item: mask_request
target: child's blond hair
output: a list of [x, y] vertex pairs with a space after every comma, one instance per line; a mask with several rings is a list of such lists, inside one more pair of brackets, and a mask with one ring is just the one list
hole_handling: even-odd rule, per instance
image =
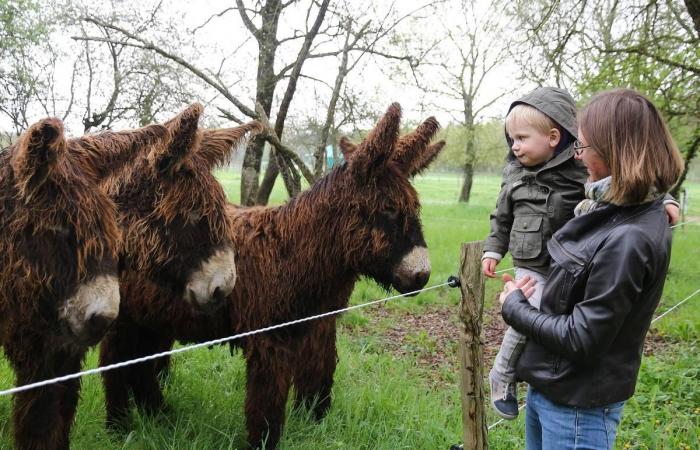
[[536, 108], [526, 104], [518, 104], [512, 108], [507, 115], [505, 121], [506, 132], [510, 133], [513, 128], [520, 126], [530, 126], [542, 134], [548, 134], [552, 128], [559, 129], [557, 123], [548, 116], [540, 111]]

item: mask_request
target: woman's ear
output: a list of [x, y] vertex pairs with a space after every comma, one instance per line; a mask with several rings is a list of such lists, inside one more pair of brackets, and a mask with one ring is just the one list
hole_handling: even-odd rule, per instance
[[559, 144], [561, 140], [561, 135], [560, 131], [556, 128], [552, 128], [549, 132], [549, 144], [550, 148], [555, 149]]

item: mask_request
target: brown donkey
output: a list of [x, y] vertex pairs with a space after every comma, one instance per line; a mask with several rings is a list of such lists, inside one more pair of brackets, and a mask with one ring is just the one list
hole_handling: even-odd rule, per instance
[[[66, 139], [61, 121], [57, 119], [45, 119], [31, 126], [14, 145], [0, 153], [0, 303], [0, 343], [16, 375], [16, 384], [22, 385], [79, 371], [87, 349], [98, 342], [118, 313], [117, 250], [121, 238], [115, 205], [99, 186], [99, 181], [124, 168], [135, 157], [168, 138], [168, 130], [163, 126], [155, 125], [128, 132], [109, 132], [73, 139]], [[15, 447], [19, 449], [66, 449], [79, 395], [80, 380], [76, 379], [18, 393], [14, 397], [13, 415]]]
[[[170, 144], [157, 149], [134, 165], [129, 173], [112, 181], [108, 191], [118, 206], [124, 242], [119, 255], [120, 268], [121, 306], [119, 317], [103, 341], [100, 357], [101, 366], [149, 354], [161, 346], [158, 328], [140, 327], [141, 321], [151, 325], [163, 321], [177, 320], [178, 315], [196, 317], [204, 311], [223, 306], [225, 297], [231, 293], [236, 279], [231, 226], [226, 216], [226, 194], [211, 172], [214, 167], [228, 161], [233, 149], [251, 132], [261, 131], [260, 124], [253, 122], [232, 128], [204, 132], [197, 127], [202, 111], [201, 105], [195, 103], [164, 124], [173, 134]], [[133, 395], [147, 411], [156, 411], [162, 404], [160, 390], [149, 385], [153, 380], [140, 378], [139, 371], [150, 369], [156, 362], [145, 362], [136, 367], [129, 367], [104, 373], [103, 379], [107, 392], [107, 418], [109, 426], [122, 424], [128, 411], [129, 394]], [[157, 287], [158, 296], [168, 300], [160, 303], [143, 301], [153, 294], [130, 290], [129, 286], [135, 282]], [[133, 330], [131, 334], [122, 333], [123, 329]], [[206, 135], [206, 146], [201, 142]]]
[[[403, 293], [423, 288], [430, 275], [430, 264], [420, 222], [418, 196], [409, 179], [429, 164], [443, 147], [445, 142], [429, 144], [440, 125], [431, 117], [412, 133], [399, 138], [400, 106], [393, 104], [368, 137], [357, 146], [343, 139], [340, 144], [347, 162], [283, 206], [242, 208], [230, 206], [228, 212], [237, 259], [238, 281], [227, 301], [227, 315], [194, 316], [183, 311], [160, 317], [142, 315], [138, 320], [142, 331], [123, 327], [116, 330], [124, 341], [141, 348], [146, 337], [159, 345], [153, 352], [169, 349], [174, 340], [198, 341], [230, 335], [308, 316], [346, 306], [356, 281], [362, 276], [370, 277], [388, 289], [392, 286]], [[320, 417], [330, 405], [330, 395], [337, 356], [335, 346], [335, 318], [302, 324], [247, 338], [241, 343], [247, 362], [247, 395], [245, 408], [249, 441], [252, 446], [276, 447], [280, 437], [289, 387], [295, 383], [300, 401], [307, 402], [320, 395], [315, 412]], [[107, 387], [108, 406], [129, 387], [134, 391], [146, 385], [154, 391], [135, 396], [137, 404], [155, 398], [162, 399], [157, 381], [157, 366], [151, 365], [124, 382], [131, 385]], [[160, 297], [158, 286], [133, 279], [121, 287], [126, 298], [141, 298], [142, 303], [167, 304], [169, 299]], [[112, 343], [104, 340], [103, 350]], [[207, 145], [208, 137], [205, 133], [203, 145]]]

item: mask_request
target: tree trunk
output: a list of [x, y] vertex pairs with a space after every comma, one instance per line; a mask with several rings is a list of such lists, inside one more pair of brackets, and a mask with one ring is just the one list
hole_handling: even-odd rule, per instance
[[684, 0], [687, 10], [693, 21], [695, 30], [698, 34], [698, 37], [700, 37], [700, 0]]
[[469, 202], [471, 190], [473, 182], [473, 165], [470, 163], [466, 163], [464, 169], [464, 178], [459, 198], [459, 202]]
[[459, 200], [459, 202], [469, 202], [473, 179], [473, 168], [476, 157], [474, 119], [471, 107], [471, 101], [469, 101], [468, 106], [465, 110], [465, 124], [467, 129], [465, 151], [466, 155], [464, 170], [464, 178]]
[[670, 193], [675, 199], [679, 199], [679, 192], [681, 187], [685, 180], [691, 163], [697, 154], [698, 148], [700, 145], [700, 130], [696, 131], [696, 135], [687, 148], [685, 154], [685, 166], [683, 171], [677, 182], [671, 190]]
[[[296, 88], [303, 64], [308, 57], [312, 43], [324, 19], [330, 0], [323, 0], [319, 6], [318, 14], [313, 25], [306, 35], [289, 78], [285, 93], [281, 101], [275, 122], [275, 132], [281, 141], [285, 122]], [[286, 188], [290, 197], [296, 196], [300, 188], [300, 176], [291, 162], [283, 159], [276, 161], [271, 157], [265, 175], [256, 199], [257, 203], [261, 205], [267, 204], [277, 176], [282, 168]]]
[[257, 193], [256, 204], [261, 205], [266, 205], [268, 202], [277, 177], [279, 173], [279, 168], [275, 159], [272, 155], [272, 149], [268, 160], [268, 164], [264, 176]]
[[[275, 59], [278, 42], [276, 37], [279, 19], [282, 8], [279, 0], [268, 0], [261, 9], [260, 13], [262, 20], [260, 29], [255, 30], [254, 34], [258, 44], [259, 51], [256, 84], [256, 102], [260, 104], [268, 117], [270, 116], [274, 93], [277, 81], [274, 70]], [[241, 204], [248, 206], [258, 203], [259, 177], [265, 141], [261, 138], [254, 138], [248, 144], [243, 162], [241, 178]], [[271, 158], [271, 166], [274, 158]]]
[[241, 181], [241, 195], [240, 204], [246, 206], [250, 206], [255, 205], [258, 191], [259, 176], [265, 140], [260, 137], [255, 137], [249, 141], [246, 148], [242, 166]]

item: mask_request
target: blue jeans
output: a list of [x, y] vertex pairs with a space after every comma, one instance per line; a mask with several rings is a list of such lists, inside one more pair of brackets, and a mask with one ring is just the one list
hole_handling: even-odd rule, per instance
[[526, 413], [526, 450], [588, 450], [613, 449], [618, 425], [621, 418], [624, 402], [615, 403], [600, 407], [586, 409], [557, 404], [551, 401], [538, 391], [530, 387], [528, 391]]

